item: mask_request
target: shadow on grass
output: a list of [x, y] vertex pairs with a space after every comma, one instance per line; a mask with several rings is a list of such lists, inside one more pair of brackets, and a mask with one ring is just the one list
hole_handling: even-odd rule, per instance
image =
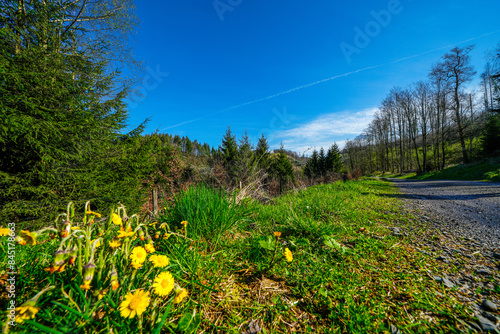
[[403, 199], [412, 199], [435, 200], [455, 200], [462, 201], [473, 200], [483, 198], [495, 198], [500, 197], [500, 192], [498, 193], [479, 194], [463, 195], [455, 195], [451, 196], [447, 195], [425, 195], [421, 194], [417, 195], [407, 194], [376, 194], [381, 197]]

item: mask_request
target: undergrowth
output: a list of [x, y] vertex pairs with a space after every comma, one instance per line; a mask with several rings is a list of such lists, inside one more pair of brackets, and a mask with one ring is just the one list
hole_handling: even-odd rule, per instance
[[[115, 291], [108, 290], [105, 298], [99, 299], [99, 293], [106, 289], [107, 279], [94, 277], [89, 290], [79, 288], [82, 278], [70, 264], [63, 273], [51, 273], [44, 270], [54, 262], [53, 254], [59, 244], [48, 236], [33, 246], [16, 246], [16, 262], [19, 268], [16, 278], [16, 300], [18, 307], [48, 285], [57, 286], [37, 299], [38, 314], [10, 328], [11, 332], [96, 333], [139, 333], [142, 327], [147, 332], [181, 333], [279, 333], [299, 331], [313, 333], [375, 333], [392, 332], [395, 326], [405, 333], [460, 333], [462, 320], [472, 319], [468, 310], [454, 299], [452, 293], [436, 283], [427, 273], [436, 265], [434, 260], [414, 250], [410, 242], [400, 236], [394, 236], [388, 229], [395, 221], [408, 222], [411, 217], [404, 213], [394, 195], [398, 191], [388, 183], [377, 180], [362, 180], [321, 185], [283, 195], [270, 204], [248, 201], [238, 205], [210, 188], [193, 188], [178, 199], [175, 205], [154, 224], [140, 227], [154, 240], [155, 254], [167, 255], [170, 264], [162, 270], [170, 272], [178, 285], [189, 292], [188, 297], [175, 305], [173, 293], [148, 306], [141, 316], [126, 318], [117, 310], [125, 295], [136, 289], [154, 292], [152, 285], [156, 272], [148, 264], [138, 270], [132, 280], [126, 258], [120, 258], [119, 277], [124, 283]], [[141, 239], [137, 234], [131, 237], [129, 248], [141, 246]], [[5, 241], [2, 237], [1, 264], [7, 266]], [[2, 294], [1, 308], [7, 310], [8, 297]], [[71, 296], [78, 308], [65, 295]]]

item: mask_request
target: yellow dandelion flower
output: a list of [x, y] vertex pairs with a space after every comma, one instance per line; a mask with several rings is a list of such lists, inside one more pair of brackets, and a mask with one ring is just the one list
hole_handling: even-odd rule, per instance
[[109, 246], [112, 248], [116, 248], [120, 246], [121, 244], [122, 243], [118, 240], [111, 240], [113, 241], [109, 241]]
[[274, 234], [275, 237], [278, 238], [281, 236], [281, 232], [275, 231]]
[[93, 211], [86, 211], [86, 215], [93, 215], [98, 218], [102, 217], [101, 216], [101, 214]]
[[125, 231], [120, 231], [117, 237], [118, 238], [127, 238], [134, 235], [134, 232], [130, 231], [129, 232]]
[[176, 295], [174, 299], [174, 303], [176, 304], [182, 302], [183, 299], [188, 296], [188, 291], [185, 289], [183, 288], [178, 290]]
[[292, 262], [293, 258], [292, 252], [287, 248], [285, 248], [284, 255], [286, 259], [288, 262]]
[[113, 291], [117, 291], [116, 290], [119, 286], [119, 282], [116, 280], [111, 283], [111, 288], [112, 286]]
[[91, 282], [92, 281], [88, 281], [84, 280], [84, 284], [79, 286], [81, 287], [80, 288], [83, 290], [90, 290], [91, 288], [90, 284]]
[[182, 225], [185, 227], [187, 226], [188, 222], [186, 221], [182, 221], [181, 224]]
[[168, 272], [162, 272], [156, 277], [152, 286], [153, 287], [156, 294], [160, 296], [167, 296], [172, 290], [174, 286], [174, 279], [172, 275]]
[[138, 246], [133, 249], [131, 254], [130, 257], [133, 262], [137, 262], [141, 264], [146, 260], [147, 254], [146, 250], [142, 247]]
[[46, 271], [52, 273], [59, 272], [63, 272], [65, 271], [66, 263], [63, 264], [59, 266], [55, 266], [55, 265], [51, 267], [43, 269]]
[[37, 308], [33, 302], [29, 302], [15, 308], [15, 314], [16, 316], [15, 321], [18, 323], [22, 323], [24, 320], [29, 319], [33, 319], [38, 312], [40, 308]]
[[162, 268], [166, 267], [169, 263], [169, 259], [167, 256], [163, 255], [151, 255], [150, 257], [150, 261], [153, 263], [154, 267], [158, 268]]
[[[102, 241], [98, 240], [95, 246], [97, 248], [101, 246], [101, 242]], [[95, 240], [93, 240], [89, 243], [93, 244], [97, 239]]]
[[146, 244], [144, 247], [147, 252], [150, 253], [154, 253], [155, 251], [155, 249], [153, 245], [151, 244]]
[[135, 269], [140, 269], [142, 267], [142, 263], [136, 262], [137, 261], [132, 261], [131, 266]]
[[165, 233], [163, 237], [164, 240], [165, 238], [165, 240], [169, 238], [171, 236], [169, 235], [171, 234]]
[[99, 292], [98, 296], [98, 300], [101, 300], [107, 293], [107, 291], [103, 290]]
[[150, 303], [149, 292], [146, 292], [141, 289], [133, 293], [128, 293], [125, 298], [121, 303], [119, 307], [121, 316], [125, 318], [132, 318], [137, 315], [141, 315], [146, 310]]
[[122, 220], [120, 216], [118, 214], [114, 213], [112, 215], [112, 223], [116, 225], [121, 226], [122, 224]]
[[11, 230], [7, 228], [2, 228], [4, 227], [0, 228], [0, 236], [10, 236], [11, 234]]

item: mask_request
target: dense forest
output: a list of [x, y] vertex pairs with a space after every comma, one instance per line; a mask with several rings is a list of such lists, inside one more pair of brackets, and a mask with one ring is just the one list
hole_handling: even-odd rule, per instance
[[352, 170], [358, 165], [363, 173], [385, 172], [402, 173], [413, 171], [422, 172], [434, 170], [441, 170], [453, 163], [467, 163], [490, 156], [498, 156], [500, 149], [500, 44], [490, 56], [484, 71], [480, 77], [480, 86], [476, 88], [469, 86], [477, 72], [470, 63], [470, 54], [474, 46], [456, 47], [449, 51], [430, 69], [426, 79], [404, 88], [394, 87], [382, 102], [374, 118], [363, 134], [346, 143], [343, 154], [347, 166]]
[[[2, 0], [0, 7], [0, 221], [46, 221], [71, 201], [81, 207], [90, 200], [94, 208], [103, 209], [120, 202], [132, 210], [151, 210], [152, 191], [160, 195], [160, 201], [171, 199], [174, 194], [194, 183], [203, 182], [232, 191], [250, 186], [263, 197], [281, 193], [295, 184], [300, 177], [305, 158], [281, 149], [271, 153], [266, 139], [262, 136], [254, 148], [246, 134], [238, 142], [229, 128], [219, 147], [215, 148], [187, 137], [159, 133], [145, 134], [144, 130], [147, 120], [135, 129], [127, 131], [127, 98], [133, 96], [134, 73], [141, 73], [141, 64], [132, 58], [129, 36], [138, 24], [132, 1], [38, 1]], [[122, 69], [133, 75], [123, 76]]]

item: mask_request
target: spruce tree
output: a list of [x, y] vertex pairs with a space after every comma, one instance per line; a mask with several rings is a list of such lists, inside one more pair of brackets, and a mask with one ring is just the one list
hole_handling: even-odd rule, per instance
[[253, 170], [254, 164], [254, 157], [253, 148], [246, 129], [240, 140], [237, 167], [240, 181], [245, 182], [249, 179]]
[[254, 157], [255, 162], [259, 167], [260, 169], [264, 169], [264, 170], [268, 168], [269, 152], [269, 146], [267, 140], [264, 135], [263, 133], [259, 139], [255, 152]]
[[338, 146], [335, 142], [329, 150], [329, 153], [331, 149], [331, 163], [333, 167], [333, 171], [337, 173], [343, 173], [345, 170], [342, 160], [342, 157]]
[[[141, 179], [148, 172], [148, 153], [136, 144], [143, 126], [132, 131], [127, 135], [121, 134], [126, 124], [127, 113], [125, 101], [128, 91], [123, 85], [119, 86], [120, 73], [111, 69], [109, 60], [94, 53], [98, 48], [105, 48], [110, 56], [114, 51], [110, 40], [106, 45], [106, 29], [111, 27], [106, 25], [120, 15], [120, 10], [107, 12], [110, 16], [98, 18], [92, 15], [101, 11], [89, 12], [85, 22], [74, 15], [76, 8], [77, 1], [47, 1], [3, 1], [0, 6], [0, 220], [46, 218], [51, 214], [55, 214], [71, 200], [78, 204], [90, 198], [103, 204], [119, 202], [137, 206], [141, 197], [139, 190]], [[103, 33], [93, 32], [93, 38], [88, 38], [86, 28], [95, 20], [100, 20]], [[102, 1], [103, 9], [111, 2]]]
[[219, 149], [221, 153], [221, 157], [226, 171], [232, 182], [236, 182], [237, 175], [238, 147], [235, 136], [233, 135], [229, 126], [228, 127], [222, 141], [222, 144]]
[[280, 187], [280, 193], [282, 193], [285, 187], [288, 182], [295, 182], [295, 177], [294, 170], [289, 158], [284, 149], [283, 145], [282, 143], [278, 153], [273, 156], [270, 164], [269, 171], [270, 176], [278, 179]]
[[326, 173], [327, 164], [326, 157], [323, 147], [321, 147], [318, 156], [318, 173], [316, 173], [320, 176], [324, 176]]

